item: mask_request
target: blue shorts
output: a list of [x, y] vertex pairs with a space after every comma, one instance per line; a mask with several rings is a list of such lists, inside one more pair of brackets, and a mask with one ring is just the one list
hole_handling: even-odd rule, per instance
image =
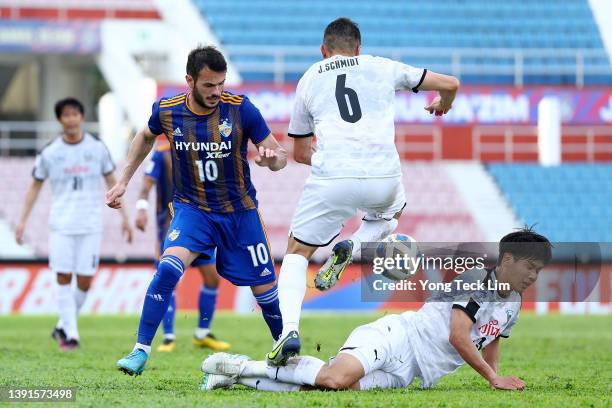
[[257, 209], [228, 213], [206, 212], [190, 204], [174, 201], [173, 205], [174, 215], [164, 243], [164, 250], [170, 247], [179, 246], [201, 254], [202, 258], [211, 259], [211, 255], [216, 247], [216, 265], [218, 274], [237, 286], [256, 286], [274, 282], [276, 278], [272, 257], [263, 222]]
[[[195, 267], [208, 265], [216, 263], [215, 250], [213, 249], [203, 253], [197, 258], [192, 262], [191, 266]], [[165, 227], [167, 226], [166, 213], [165, 213], [158, 217], [157, 221], [158, 227], [158, 240], [160, 247], [160, 257], [162, 253], [163, 255], [165, 240]]]

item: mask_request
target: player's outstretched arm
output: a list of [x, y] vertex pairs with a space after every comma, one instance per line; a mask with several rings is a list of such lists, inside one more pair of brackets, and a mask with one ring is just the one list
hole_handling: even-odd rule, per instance
[[119, 181], [106, 193], [106, 204], [110, 207], [116, 209], [121, 208], [121, 203], [120, 199], [125, 192], [128, 184], [137, 169], [152, 149], [155, 142], [156, 135], [151, 132], [148, 126], [146, 126], [136, 134], [130, 146], [126, 163]]
[[498, 337], [483, 349], [483, 358], [492, 369], [497, 373], [499, 370], [499, 360], [500, 342], [500, 338]]
[[456, 77], [437, 73], [432, 71], [427, 71], [423, 80], [418, 90], [433, 91], [438, 91], [439, 95], [427, 106], [425, 108], [430, 114], [435, 113], [437, 117], [446, 114], [450, 109], [460, 86], [460, 82]]
[[472, 341], [470, 335], [470, 331], [474, 323], [468, 315], [463, 311], [459, 309], [452, 309], [451, 326], [449, 340], [450, 344], [454, 347], [463, 359], [468, 364], [483, 377], [488, 381], [492, 388], [496, 389], [511, 390], [523, 390], [526, 384], [520, 379], [516, 377], [502, 377], [498, 376], [495, 370], [485, 361]]
[[26, 224], [32, 209], [38, 197], [41, 188], [44, 182], [39, 180], [34, 179], [27, 192], [25, 197], [25, 201], [22, 210], [19, 223], [16, 228], [15, 233], [15, 237], [16, 241], [19, 245], [23, 245], [23, 238]]
[[277, 171], [285, 167], [287, 163], [287, 154], [285, 149], [278, 143], [273, 134], [271, 134], [265, 139], [256, 145], [258, 150], [258, 154], [255, 158], [255, 163], [260, 166], [269, 168], [273, 171]]
[[294, 138], [294, 153], [293, 151], [295, 161], [302, 164], [311, 165], [311, 160], [312, 156], [315, 151], [314, 146], [312, 142], [314, 137], [311, 136], [306, 137]]

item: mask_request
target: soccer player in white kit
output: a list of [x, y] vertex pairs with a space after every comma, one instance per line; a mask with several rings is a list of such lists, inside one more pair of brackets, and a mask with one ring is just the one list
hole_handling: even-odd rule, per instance
[[[102, 227], [102, 213], [104, 193], [101, 183], [103, 177], [108, 187], [115, 185], [114, 166], [110, 154], [104, 143], [81, 128], [84, 118], [84, 107], [78, 99], [68, 98], [56, 102], [55, 113], [63, 128], [63, 134], [46, 145], [37, 156], [33, 172], [33, 181], [26, 195], [19, 223], [15, 233], [16, 241], [22, 245], [27, 221], [44, 181], [50, 179], [53, 199], [49, 220], [50, 233], [49, 242], [49, 268], [57, 274], [58, 289], [57, 294], [59, 320], [52, 333], [52, 337], [58, 341], [61, 349], [71, 350], [79, 347], [79, 335], [77, 325], [77, 314], [85, 300], [99, 262]], [[122, 211], [122, 231], [129, 243], [132, 238], [132, 232], [126, 212]], [[76, 289], [71, 288], [72, 275], [76, 275]]]
[[[385, 316], [372, 323], [357, 327], [350, 335], [335, 358], [327, 364], [315, 357], [305, 356], [289, 359], [287, 365], [282, 367], [270, 367], [263, 361], [252, 361], [246, 356], [215, 353], [203, 362], [202, 369], [205, 373], [202, 390], [225, 388], [237, 383], [261, 390], [274, 391], [292, 391], [312, 389], [341, 389], [364, 390], [376, 388], [400, 388], [409, 386], [418, 376], [424, 389], [436, 384], [440, 378], [453, 372], [466, 362], [487, 381], [492, 388], [508, 390], [523, 390], [526, 382], [517, 377], [499, 375], [500, 338], [507, 338], [516, 324], [520, 310], [522, 293], [536, 280], [539, 272], [551, 260], [551, 245], [547, 238], [527, 228], [507, 235], [500, 240], [497, 266], [490, 270], [474, 269], [457, 276], [461, 283], [483, 283], [483, 288], [438, 295], [428, 300], [419, 311]], [[503, 283], [509, 284], [510, 290], [488, 289], [490, 281], [492, 288]]]
[[[284, 331], [267, 357], [270, 364], [281, 365], [291, 356], [298, 354], [301, 347], [298, 331], [302, 303], [305, 294], [308, 262], [318, 247], [327, 246], [340, 232], [344, 222], [360, 209], [366, 213], [361, 226], [351, 239], [336, 243], [331, 257], [318, 274], [315, 283], [318, 289], [326, 290], [335, 284], [353, 256], [360, 252], [361, 242], [379, 241], [393, 232], [406, 201], [402, 182], [400, 159], [395, 145], [394, 112], [395, 92], [399, 90], [434, 90], [440, 93], [425, 109], [441, 117], [450, 109], [460, 82], [455, 78], [387, 59], [360, 54], [361, 38], [358, 26], [348, 18], [340, 18], [327, 25], [320, 51], [325, 59], [311, 66], [299, 81], [288, 133], [294, 140], [294, 154], [296, 161], [312, 167], [291, 224], [287, 253], [283, 259], [279, 278], [278, 291]], [[316, 147], [313, 143], [314, 134], [317, 138]]]

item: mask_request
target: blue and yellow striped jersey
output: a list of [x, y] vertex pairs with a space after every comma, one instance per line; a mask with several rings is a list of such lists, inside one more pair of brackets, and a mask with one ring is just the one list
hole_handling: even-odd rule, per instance
[[170, 98], [163, 98], [154, 104], [152, 113], [148, 125], [152, 133], [157, 134], [165, 133], [170, 143], [172, 158], [174, 193], [174, 199], [183, 202], [190, 203], [205, 211], [228, 213], [257, 208], [256, 191], [251, 182], [247, 154], [248, 139], [257, 145], [270, 135], [270, 130], [258, 109], [246, 97], [224, 92], [218, 105], [212, 113], [205, 115], [198, 115], [191, 111], [187, 105], [187, 94], [183, 93]]

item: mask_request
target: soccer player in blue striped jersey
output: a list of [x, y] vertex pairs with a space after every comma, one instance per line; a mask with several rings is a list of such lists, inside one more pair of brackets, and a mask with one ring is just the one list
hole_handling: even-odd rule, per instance
[[114, 187], [107, 192], [106, 201], [111, 208], [121, 208], [121, 199], [135, 171], [153, 147], [156, 136], [164, 132], [172, 148], [174, 195], [172, 206], [174, 213], [157, 271], [147, 291], [139, 326], [137, 343], [130, 354], [116, 363], [120, 370], [131, 375], [142, 373], [150, 352], [152, 339], [168, 307], [172, 293], [185, 268], [198, 258], [208, 258], [207, 252], [216, 247], [217, 271], [221, 276], [238, 286], [250, 286], [275, 342], [282, 332], [282, 320], [279, 307], [274, 267], [264, 225], [257, 208], [256, 191], [251, 182], [247, 157], [247, 146], [249, 139], [259, 150], [254, 162], [275, 172], [286, 166], [286, 153], [273, 136], [259, 111], [246, 97], [224, 92], [227, 64], [222, 54], [213, 47], [199, 47], [190, 52], [187, 62], [186, 76], [189, 92], [160, 100], [153, 105], [152, 113], [147, 126], [137, 133], [131, 145], [122, 177]]
[[[136, 227], [144, 232], [148, 221], [148, 198], [150, 190], [154, 187], [156, 188], [156, 206], [155, 210], [158, 236], [155, 259], [158, 260], [163, 250], [163, 244], [169, 228], [172, 218], [169, 206], [172, 201], [173, 184], [172, 179], [172, 159], [169, 142], [165, 140], [158, 140], [158, 143], [150, 161], [147, 165], [137, 205]], [[198, 268], [203, 281], [198, 300], [199, 316], [198, 323], [192, 342], [196, 346], [209, 348], [216, 351], [222, 351], [230, 349], [230, 344], [218, 339], [210, 332], [210, 328], [214, 314], [219, 283], [219, 277], [216, 271], [214, 250], [210, 250], [207, 259], [196, 259], [192, 265]], [[162, 323], [164, 338], [163, 343], [157, 348], [157, 352], [173, 352], [176, 347], [174, 328], [176, 309], [176, 298], [173, 292], [168, 309], [165, 314]]]

